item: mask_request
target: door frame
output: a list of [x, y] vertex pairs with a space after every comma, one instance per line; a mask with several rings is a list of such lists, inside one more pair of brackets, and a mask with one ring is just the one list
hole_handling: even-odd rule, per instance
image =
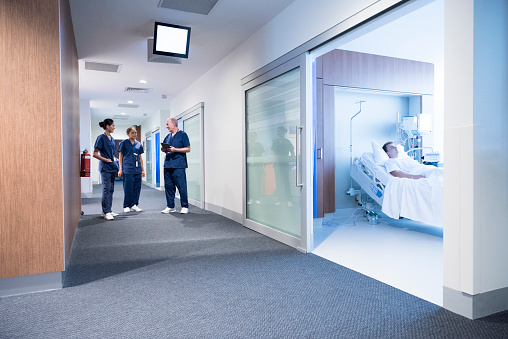
[[[147, 185], [153, 188], [160, 189], [160, 179], [159, 182], [159, 186], [157, 186], [157, 167], [159, 170], [159, 176], [160, 174], [160, 155], [158, 162], [157, 156], [157, 152], [159, 149], [155, 139], [155, 135], [158, 131], [159, 135], [159, 141], [160, 139], [160, 129], [161, 128], [157, 127], [145, 133], [145, 141], [147, 146], [150, 141], [150, 147], [151, 152], [150, 153], [151, 168], [152, 174], [151, 172], [152, 183], [149, 183], [148, 180], [142, 181]], [[148, 159], [148, 151], [145, 157], [145, 165], [147, 165]]]

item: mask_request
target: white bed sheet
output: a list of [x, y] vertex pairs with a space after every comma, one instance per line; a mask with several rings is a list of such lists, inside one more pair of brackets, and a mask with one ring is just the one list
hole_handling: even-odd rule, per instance
[[442, 227], [443, 217], [443, 169], [430, 166], [426, 166], [427, 169], [424, 174], [426, 178], [416, 180], [404, 178], [397, 178], [388, 173], [383, 165], [375, 165], [373, 153], [364, 153], [361, 158], [362, 161], [375, 175], [385, 186], [382, 210], [388, 216], [396, 219], [400, 216], [413, 220], [422, 222], [431, 225]]

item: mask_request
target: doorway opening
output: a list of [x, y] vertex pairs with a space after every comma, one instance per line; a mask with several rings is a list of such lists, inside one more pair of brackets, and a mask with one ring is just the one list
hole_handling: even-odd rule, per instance
[[160, 161], [159, 142], [160, 136], [159, 127], [145, 134], [146, 140], [145, 138], [146, 168], [146, 183], [149, 187], [160, 189]]
[[[414, 148], [409, 156], [442, 168], [444, 163], [443, 145], [444, 105], [443, 92], [444, 0], [437, 0], [374, 29], [365, 26], [311, 53], [315, 64], [315, 99], [321, 102], [314, 106], [323, 111], [324, 117], [315, 117], [316, 138], [314, 215], [313, 236], [313, 253], [441, 306], [443, 285], [443, 241], [442, 214], [440, 224], [423, 219], [393, 218], [382, 212], [382, 200], [376, 199], [376, 185], [366, 188], [351, 175], [355, 160], [365, 153], [376, 154], [372, 141], [381, 145], [388, 140], [403, 144], [405, 151]], [[432, 66], [431, 92], [417, 73], [428, 66]], [[322, 65], [322, 58], [331, 53], [347, 62], [333, 62], [331, 68]], [[330, 78], [329, 72], [340, 72], [335, 82], [322, 79]], [[426, 119], [430, 119], [430, 128], [420, 128]], [[407, 127], [410, 121], [415, 121], [415, 127]]]

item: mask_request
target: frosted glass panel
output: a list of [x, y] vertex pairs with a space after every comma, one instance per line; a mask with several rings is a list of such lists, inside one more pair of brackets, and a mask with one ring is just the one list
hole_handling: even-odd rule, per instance
[[153, 184], [152, 175], [152, 141], [151, 137], [147, 137], [146, 140], [146, 151], [145, 149], [146, 157], [146, 168], [145, 173], [148, 185], [149, 184]]
[[248, 219], [299, 238], [301, 234], [300, 211], [300, 188], [296, 186], [296, 138], [297, 128], [300, 124], [300, 69], [295, 69], [247, 91], [246, 96], [246, 156], [247, 204], [246, 215]]
[[186, 171], [187, 181], [188, 197], [199, 202], [201, 201], [201, 147], [200, 124], [200, 114], [199, 114], [183, 121], [183, 129], [187, 134], [189, 138], [191, 146], [191, 152], [187, 153], [188, 168]]

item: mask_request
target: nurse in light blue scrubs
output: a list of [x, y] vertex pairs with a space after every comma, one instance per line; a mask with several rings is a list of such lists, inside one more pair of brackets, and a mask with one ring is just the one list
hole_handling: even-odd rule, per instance
[[101, 174], [103, 188], [102, 197], [102, 207], [103, 215], [106, 220], [113, 220], [118, 214], [112, 212], [112, 202], [114, 190], [114, 183], [118, 170], [118, 166], [115, 162], [115, 141], [111, 134], [115, 129], [115, 125], [112, 119], [107, 118], [103, 121], [99, 122], [99, 126], [104, 129], [104, 133], [97, 137], [94, 147], [93, 157], [99, 160], [99, 171]]
[[136, 140], [137, 134], [137, 130], [133, 127], [129, 127], [127, 130], [127, 134], [129, 138], [121, 142], [119, 146], [119, 170], [118, 175], [123, 176], [124, 198], [123, 206], [126, 213], [132, 211], [139, 212], [143, 210], [138, 207], [142, 179], [145, 175], [141, 153], [142, 155], [144, 152], [142, 144]]

